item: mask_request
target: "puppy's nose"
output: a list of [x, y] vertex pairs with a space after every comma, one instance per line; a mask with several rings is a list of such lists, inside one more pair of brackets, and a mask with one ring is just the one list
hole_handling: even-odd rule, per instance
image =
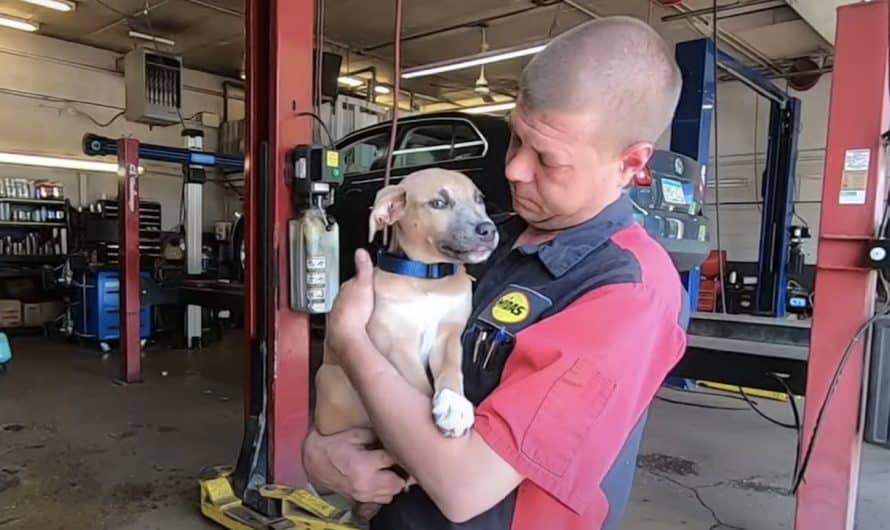
[[492, 240], [494, 237], [496, 232], [496, 228], [494, 224], [490, 221], [486, 221], [476, 225], [476, 232], [483, 240], [488, 241]]

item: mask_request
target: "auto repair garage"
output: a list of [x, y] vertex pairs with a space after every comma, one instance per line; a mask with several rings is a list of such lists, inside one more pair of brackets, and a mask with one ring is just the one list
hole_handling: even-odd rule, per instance
[[[345, 498], [308, 482], [301, 450], [312, 423], [327, 318], [342, 282], [355, 275], [354, 250], [383, 248], [381, 235], [370, 240], [368, 216], [380, 190], [419, 170], [452, 169], [470, 177], [491, 220], [508, 219], [516, 206], [505, 174], [523, 70], [550, 42], [589, 22], [627, 15], [650, 25], [668, 44], [683, 80], [672, 122], [622, 193], [638, 223], [662, 246], [681, 279], [690, 313], [683, 354], [645, 403], [640, 450], [631, 452], [632, 490], [603, 529], [890, 529], [890, 508], [884, 500], [890, 460], [890, 342], [886, 181], [890, 2], [799, 0], [478, 0], [474, 2], [297, 0], [0, 0], [0, 298], [0, 529], [360, 528], [366, 524]], [[519, 313], [536, 307], [522, 291], [497, 299], [490, 312], [503, 326], [464, 352], [463, 363], [488, 362], [499, 340], [512, 340]], [[377, 262], [432, 282], [455, 267], [382, 252]], [[633, 334], [654, 333], [652, 321], [636, 319]], [[630, 399], [619, 385], [608, 400]], [[640, 371], [640, 362], [628, 361], [622, 370]], [[561, 437], [558, 426], [540, 436]]]

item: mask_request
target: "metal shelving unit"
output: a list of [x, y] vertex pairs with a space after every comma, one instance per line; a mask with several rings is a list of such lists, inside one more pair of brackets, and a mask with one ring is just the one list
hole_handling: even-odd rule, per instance
[[[161, 257], [161, 215], [162, 211], [160, 203], [151, 201], [140, 201], [139, 211], [140, 215], [140, 254], [144, 257]], [[114, 200], [99, 200], [93, 206], [94, 214], [103, 219], [112, 220], [118, 220], [118, 202]], [[105, 263], [116, 263], [119, 259], [119, 246], [117, 241], [108, 241], [99, 245], [101, 255], [100, 260]]]

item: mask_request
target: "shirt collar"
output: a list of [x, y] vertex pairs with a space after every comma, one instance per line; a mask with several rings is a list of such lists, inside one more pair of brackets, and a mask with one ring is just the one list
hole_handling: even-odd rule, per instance
[[622, 194], [620, 198], [608, 206], [590, 220], [560, 232], [553, 240], [539, 245], [533, 244], [520, 246], [517, 250], [526, 255], [537, 254], [538, 258], [554, 277], [559, 277], [565, 274], [594, 250], [609, 240], [614, 233], [634, 223], [633, 210], [629, 198]]

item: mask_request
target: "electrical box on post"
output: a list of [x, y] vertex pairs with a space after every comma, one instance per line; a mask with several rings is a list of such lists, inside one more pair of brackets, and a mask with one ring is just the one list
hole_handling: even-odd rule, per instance
[[125, 116], [127, 120], [152, 125], [165, 125], [181, 122], [183, 82], [182, 76], [183, 72], [182, 59], [177, 56], [145, 48], [137, 48], [126, 54], [124, 62], [124, 71], [126, 91], [126, 103]]
[[294, 204], [297, 209], [302, 210], [299, 216], [289, 222], [290, 307], [294, 310], [317, 314], [330, 312], [339, 290], [339, 226], [327, 213], [325, 209], [334, 203], [334, 188], [342, 182], [339, 152], [322, 146], [314, 145], [299, 145], [288, 154], [288, 180], [292, 188]]

